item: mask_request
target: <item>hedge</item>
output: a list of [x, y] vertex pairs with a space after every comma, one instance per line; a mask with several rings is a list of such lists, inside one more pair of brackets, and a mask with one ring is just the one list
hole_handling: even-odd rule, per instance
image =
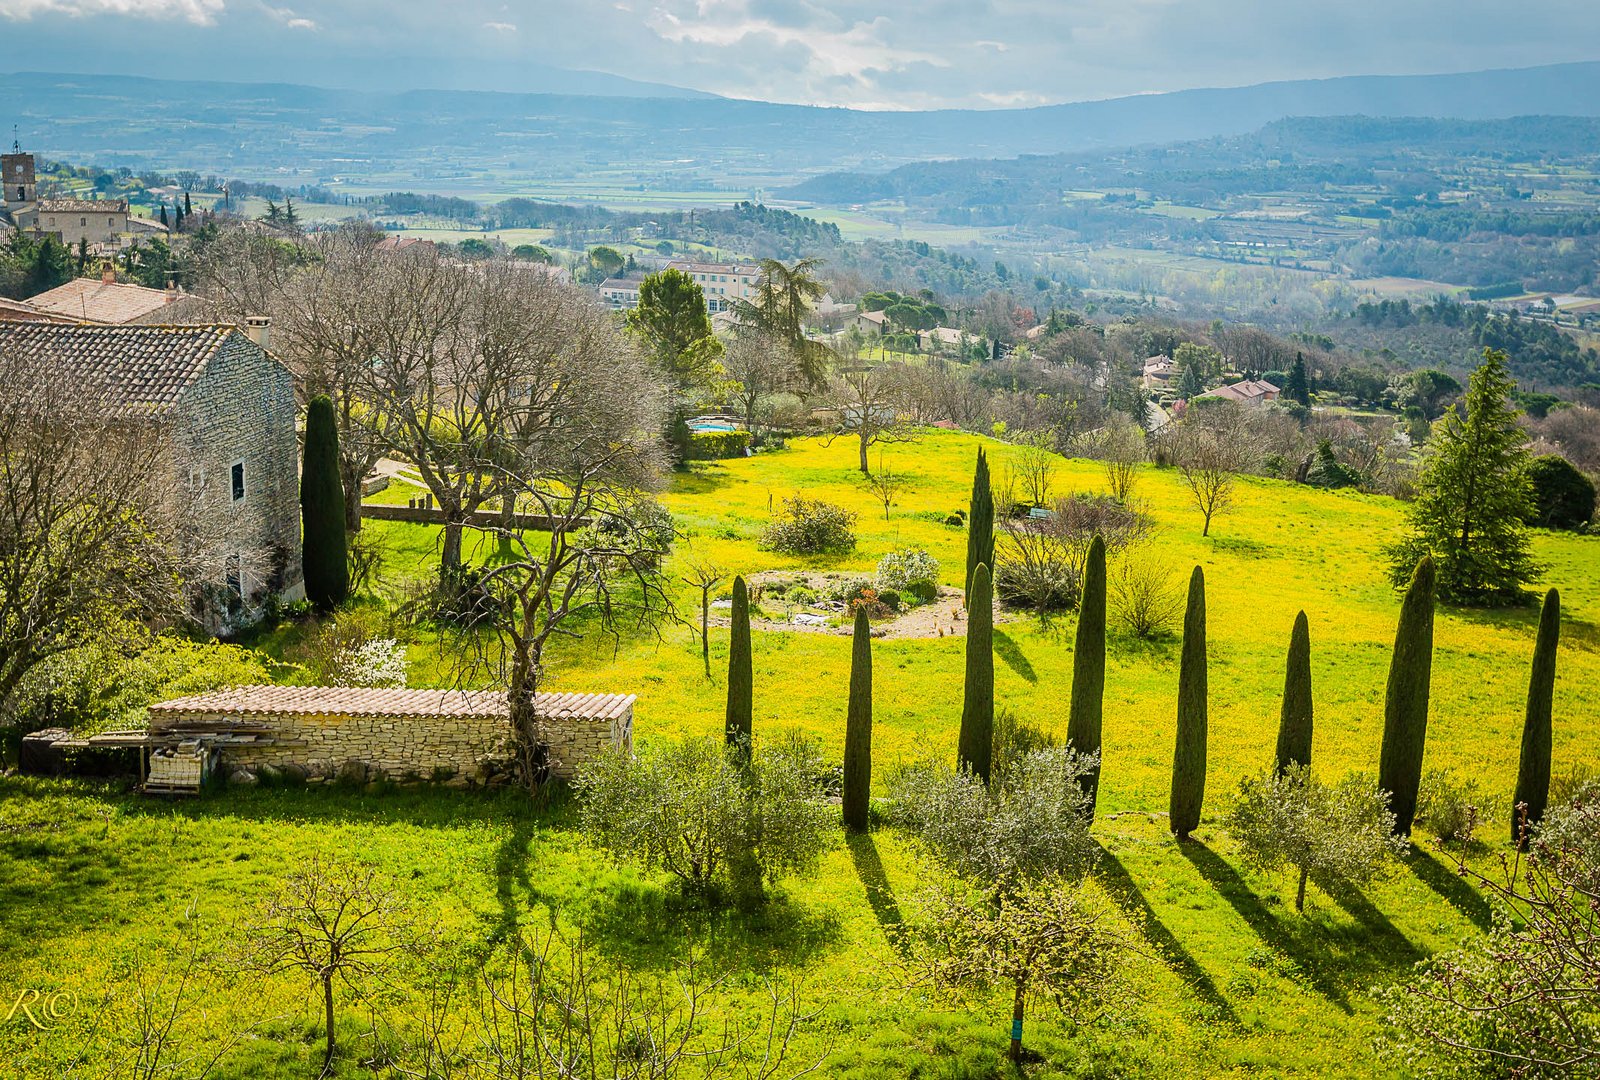
[[687, 460], [705, 461], [744, 457], [749, 446], [750, 436], [748, 431], [710, 431], [694, 433], [690, 435]]

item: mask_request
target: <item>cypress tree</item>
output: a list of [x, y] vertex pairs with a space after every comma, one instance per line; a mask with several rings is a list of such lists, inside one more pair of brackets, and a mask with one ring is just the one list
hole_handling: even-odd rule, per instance
[[871, 772], [872, 698], [871, 626], [865, 607], [858, 606], [855, 616], [845, 743], [842, 799], [844, 825], [849, 831], [866, 832], [868, 825]]
[[725, 735], [727, 745], [748, 760], [753, 730], [753, 676], [747, 586], [742, 576], [736, 576], [733, 585]]
[[978, 451], [969, 511], [967, 556], [964, 580], [965, 599], [970, 603], [971, 599], [973, 574], [980, 564], [989, 567], [993, 567], [994, 545], [994, 511], [989, 470], [984, 450], [980, 447]]
[[349, 587], [345, 524], [345, 500], [341, 476], [338, 434], [333, 405], [328, 395], [319, 395], [310, 401], [306, 420], [300, 491], [303, 527], [303, 571], [307, 597], [319, 611], [327, 612], [341, 604], [348, 597]]
[[165, 204], [164, 203], [160, 206], [159, 213], [159, 218], [160, 224], [164, 227], [169, 226], [169, 220]]
[[994, 678], [992, 640], [992, 586], [988, 566], [980, 563], [973, 572], [969, 605], [964, 701], [958, 744], [958, 762], [962, 769], [971, 771], [988, 784], [991, 768], [994, 710]]
[[[1560, 601], [1558, 590], [1551, 588], [1544, 601], [1536, 641], [1522, 737], [1518, 777], [1513, 801], [1512, 842], [1520, 847], [1524, 845], [1523, 824], [1531, 828], [1541, 820], [1547, 806], [1551, 772], [1553, 694], [1559, 633]], [[1520, 815], [1516, 808], [1520, 805], [1525, 807]]]
[[[1101, 750], [1105, 664], [1106, 610], [1106, 561], [1104, 540], [1097, 534], [1092, 540], [1087, 559], [1074, 652], [1074, 668], [1067, 736], [1069, 744], [1079, 753], [1097, 753]], [[1085, 790], [1089, 797], [1089, 815], [1092, 822], [1101, 767], [1098, 761], [1091, 772], [1084, 777]]]
[[1308, 768], [1311, 761], [1313, 725], [1313, 699], [1310, 666], [1310, 644], [1307, 618], [1303, 610], [1297, 615], [1293, 628], [1288, 655], [1285, 684], [1276, 752], [1276, 765], [1280, 773], [1293, 763]]
[[1395, 834], [1409, 835], [1414, 820], [1422, 770], [1429, 702], [1434, 616], [1435, 567], [1432, 558], [1424, 556], [1417, 565], [1403, 601], [1388, 680], [1385, 707], [1385, 724], [1379, 764], [1379, 786], [1390, 794], [1390, 806], [1396, 816]]
[[1180, 665], [1176, 740], [1169, 812], [1170, 829], [1180, 840], [1186, 839], [1200, 821], [1205, 786], [1208, 717], [1207, 706], [1206, 618], [1203, 570], [1197, 565], [1191, 575], [1185, 619]]

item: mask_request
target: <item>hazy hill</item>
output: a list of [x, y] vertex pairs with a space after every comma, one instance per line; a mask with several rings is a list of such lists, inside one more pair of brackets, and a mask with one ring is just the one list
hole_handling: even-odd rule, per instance
[[1282, 117], [1356, 114], [1476, 119], [1534, 114], [1600, 115], [1600, 62], [1440, 76], [1353, 77], [1140, 96], [1021, 110], [902, 112], [865, 112], [714, 98], [499, 93], [438, 90], [395, 92], [336, 90], [298, 85], [175, 81], [113, 76], [22, 73], [0, 75], [0, 114], [18, 125], [24, 142], [47, 155], [136, 166], [186, 167], [257, 178], [377, 177], [418, 190], [505, 190], [515, 179], [584, 179], [605, 171], [614, 182], [646, 182], [662, 188], [782, 184], [831, 169], [876, 169], [935, 158], [998, 157], [1167, 142], [1244, 133]]

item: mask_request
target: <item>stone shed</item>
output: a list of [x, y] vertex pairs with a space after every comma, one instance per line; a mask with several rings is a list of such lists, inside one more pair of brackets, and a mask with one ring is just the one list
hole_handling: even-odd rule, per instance
[[[222, 738], [218, 743], [226, 767], [295, 766], [314, 778], [331, 777], [355, 763], [393, 779], [409, 777], [488, 783], [508, 776], [510, 729], [505, 693], [492, 691], [326, 687], [252, 686], [200, 694], [150, 705], [148, 712], [151, 736]], [[631, 748], [634, 695], [613, 694], [540, 693], [535, 704], [543, 725], [552, 775], [568, 780], [607, 746]]]

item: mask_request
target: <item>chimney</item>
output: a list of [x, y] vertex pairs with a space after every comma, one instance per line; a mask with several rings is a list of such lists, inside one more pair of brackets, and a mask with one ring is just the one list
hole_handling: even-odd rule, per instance
[[101, 278], [101, 282], [108, 285], [116, 283], [114, 264], [110, 260], [106, 260], [103, 264]]
[[246, 318], [245, 332], [248, 338], [262, 349], [267, 349], [269, 345], [270, 317], [257, 315], [253, 315]]
[[175, 281], [169, 278], [166, 285], [164, 302], [169, 304], [177, 300], [179, 296], [179, 292], [178, 287]]

